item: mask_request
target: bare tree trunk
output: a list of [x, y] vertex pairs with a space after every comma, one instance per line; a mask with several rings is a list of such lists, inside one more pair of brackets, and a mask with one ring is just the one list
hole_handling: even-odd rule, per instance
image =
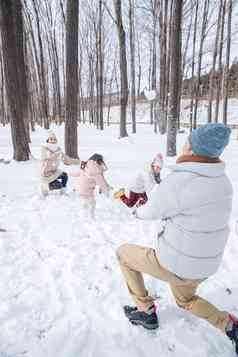
[[218, 14], [217, 25], [215, 41], [214, 45], [213, 58], [212, 69], [210, 74], [209, 83], [209, 94], [208, 113], [208, 122], [212, 122], [212, 105], [214, 90], [214, 82], [216, 73], [215, 70], [217, 57], [218, 47], [219, 34], [220, 32], [221, 20], [222, 6], [223, 0], [220, 0], [220, 2]]
[[137, 96], [139, 97], [141, 93], [141, 79], [142, 73], [141, 62], [140, 47], [139, 40], [139, 36], [137, 36], [137, 44], [138, 60], [138, 72], [137, 79], [138, 77], [137, 84]]
[[[1, 106], [0, 104], [1, 112], [0, 117], [0, 121], [5, 127], [5, 112], [6, 108], [5, 101], [4, 84], [4, 72], [3, 65], [2, 50], [0, 53], [0, 67], [1, 79], [0, 83], [1, 83], [0, 89], [1, 99]], [[1, 40], [0, 43], [1, 45]], [[1, 47], [2, 49], [2, 46]]]
[[[81, 45], [80, 44], [79, 53], [79, 63], [78, 74], [79, 82], [78, 99], [78, 112], [79, 116], [78, 120], [80, 124], [82, 121], [82, 117], [84, 117], [83, 99], [82, 92], [82, 69], [83, 57], [83, 53]], [[84, 120], [83, 121], [84, 123]]]
[[[156, 69], [157, 65], [157, 56], [156, 35], [156, 31], [158, 19], [159, 6], [159, 2], [158, 0], [154, 0], [152, 6], [153, 26], [152, 50], [152, 74], [151, 72], [152, 79], [151, 77], [152, 85], [152, 90], [156, 91], [157, 73]], [[153, 119], [154, 128], [154, 132], [157, 133], [158, 120], [157, 113], [156, 103], [154, 100], [151, 104], [151, 115]]]
[[165, 135], [166, 129], [165, 106], [166, 104], [166, 74], [167, 52], [167, 32], [168, 10], [168, 1], [164, 0], [161, 0], [161, 5], [159, 21], [160, 25], [160, 79], [159, 102], [159, 125], [160, 133]]
[[31, 54], [32, 60], [31, 77], [33, 81], [34, 87], [35, 97], [34, 101], [35, 115], [37, 118], [38, 124], [42, 126], [42, 121], [45, 115], [43, 112], [42, 90], [41, 81], [41, 77], [40, 62], [38, 57], [37, 48], [37, 47], [33, 30], [32, 22], [31, 17], [32, 16], [27, 4], [26, 0], [24, 0], [24, 11], [25, 17], [27, 24], [28, 40], [29, 38], [28, 44], [29, 50]]
[[94, 123], [94, 76], [93, 65], [93, 61], [92, 56], [89, 56], [89, 89], [88, 102], [89, 120], [90, 123]]
[[217, 84], [216, 99], [215, 110], [214, 121], [217, 122], [218, 122], [220, 98], [221, 92], [222, 71], [222, 60], [224, 36], [224, 30], [225, 18], [226, 4], [226, 0], [224, 0], [223, 4], [222, 13], [221, 26], [219, 50], [218, 67], [217, 80]]
[[55, 95], [56, 99], [56, 115], [61, 116], [62, 112], [61, 95], [60, 73], [59, 62], [59, 56], [56, 41], [56, 28], [54, 28], [51, 41], [52, 41], [53, 60], [54, 66], [54, 71], [53, 71], [55, 83], [56, 91]]
[[171, 57], [170, 59], [171, 47], [171, 39], [173, 11], [173, 1], [175, 0], [171, 0], [170, 4], [169, 19], [169, 27], [167, 30], [167, 43], [166, 56], [167, 60], [166, 65], [166, 73], [165, 92], [165, 113], [164, 117], [165, 123], [163, 124], [167, 131], [167, 127], [168, 107], [169, 102], [170, 86], [170, 63]]
[[169, 109], [168, 122], [167, 147], [167, 156], [176, 156], [176, 140], [177, 128], [178, 106], [178, 99], [179, 81], [181, 81], [181, 28], [182, 16], [183, 2], [180, 0], [174, 0], [173, 9], [172, 29], [171, 38], [171, 54], [170, 52], [171, 60], [170, 87]]
[[97, 30], [95, 27], [96, 48], [96, 62], [95, 66], [96, 82], [96, 99], [95, 97], [96, 104], [96, 108], [95, 114], [96, 120], [96, 124], [97, 130], [99, 127], [100, 103], [100, 89], [99, 80], [100, 82], [99, 75], [100, 77], [99, 70], [99, 53], [98, 36]]
[[78, 139], [77, 130], [78, 108], [78, 40], [79, 9], [79, 4], [78, 0], [67, 0], [66, 31], [66, 100], [65, 123], [65, 150], [66, 154], [73, 158], [78, 158]]
[[130, 49], [131, 59], [130, 63], [131, 71], [131, 108], [132, 128], [132, 133], [136, 133], [136, 98], [135, 77], [135, 36], [134, 13], [134, 9], [135, 5], [134, 4], [134, 0], [129, 0], [129, 15], [130, 35]]
[[190, 131], [192, 131], [193, 125], [193, 116], [194, 102], [194, 98], [196, 86], [195, 71], [195, 55], [196, 51], [197, 31], [197, 26], [198, 16], [199, 0], [196, 0], [196, 4], [195, 17], [193, 35], [193, 42], [192, 57], [191, 84], [191, 91], [190, 110]]
[[63, 20], [64, 24], [66, 23], [65, 13], [64, 6], [64, 2], [61, 0], [60, 1], [60, 7]]
[[[60, 103], [62, 104], [62, 108], [61, 112], [65, 113], [65, 105], [66, 87], [66, 78], [65, 53], [65, 29], [64, 31], [63, 29], [61, 38], [62, 46], [61, 44], [62, 57], [61, 61], [62, 61], [62, 98], [63, 98], [62, 101], [64, 103]], [[65, 27], [66, 22], [65, 20], [65, 16], [63, 10], [62, 11], [62, 15], [64, 23], [64, 29]]]
[[[155, 25], [154, 23], [153, 29], [153, 33], [152, 52], [152, 72], [151, 74], [152, 90], [156, 91], [156, 51], [156, 44], [155, 29]], [[157, 133], [157, 117], [155, 116], [156, 112], [155, 107], [155, 103], [154, 100], [151, 104], [151, 121], [154, 125], [154, 132]]]
[[99, 63], [98, 61], [99, 69], [99, 126], [100, 130], [103, 130], [104, 128], [103, 106], [103, 96], [104, 98], [103, 91], [103, 57], [102, 38], [102, 0], [99, 0], [99, 26], [98, 41], [98, 45]]
[[[149, 89], [152, 89], [152, 79], [153, 63], [153, 40], [152, 43], [149, 48], [149, 70], [148, 77]], [[154, 120], [153, 115], [154, 117], [153, 104], [154, 103], [150, 103], [150, 124], [152, 125]]]
[[22, 62], [22, 66], [23, 70], [24, 71], [20, 73], [24, 76], [23, 77], [21, 82], [27, 96], [27, 105], [26, 110], [24, 116], [24, 120], [26, 135], [29, 144], [31, 142], [30, 133], [30, 116], [29, 118], [30, 110], [31, 97], [30, 94], [30, 83], [29, 72], [30, 74], [29, 67], [29, 59], [27, 55], [27, 45], [26, 32], [24, 28], [23, 39], [23, 44], [22, 42], [23, 48], [23, 56], [24, 62]]
[[14, 155], [13, 156], [16, 161], [24, 161], [29, 160], [29, 155], [30, 151], [25, 128], [24, 119], [27, 115], [28, 103], [28, 95], [26, 73], [23, 44], [23, 32], [22, 9], [21, 2], [18, 0], [1, 0], [0, 5], [0, 23], [2, 42], [3, 56], [5, 75], [7, 96], [11, 114], [11, 129]]
[[232, 12], [232, 4], [233, 6], [232, 0], [228, 0], [228, 4], [227, 5], [228, 9], [227, 30], [227, 39], [226, 58], [226, 64], [224, 70], [223, 90], [223, 97], [224, 95], [223, 102], [223, 121], [224, 125], [227, 125], [227, 117], [228, 97], [228, 87], [230, 59], [231, 39], [231, 32]]
[[209, 0], [205, 0], [204, 5], [203, 15], [202, 28], [201, 38], [200, 42], [199, 53], [198, 65], [197, 74], [197, 81], [195, 91], [195, 95], [196, 95], [195, 99], [194, 112], [193, 125], [193, 129], [196, 129], [197, 125], [197, 111], [198, 103], [200, 95], [200, 87], [201, 71], [203, 52], [203, 48], [204, 42], [206, 35], [207, 22], [208, 16]]
[[40, 21], [39, 12], [37, 8], [36, 2], [33, 0], [32, 3], [36, 18], [37, 33], [39, 46], [40, 58], [40, 84], [41, 90], [42, 108], [44, 119], [43, 117], [44, 125], [45, 129], [49, 129], [49, 123], [48, 118], [49, 114], [48, 107], [47, 88], [45, 70], [44, 54], [41, 34]]
[[128, 86], [127, 67], [126, 44], [126, 37], [125, 32], [123, 26], [121, 8], [121, 0], [114, 0], [114, 5], [116, 16], [116, 22], [118, 33], [119, 40], [120, 62], [120, 79], [121, 83], [120, 98], [120, 137], [124, 137], [128, 136], [126, 126], [127, 105], [128, 101]]
[[187, 33], [186, 41], [185, 42], [185, 46], [182, 58], [182, 76], [184, 76], [185, 69], [187, 60], [188, 47], [190, 42], [191, 32], [191, 30], [193, 22], [193, 9], [196, 4], [197, 3], [191, 2], [190, 9], [190, 16], [191, 16], [189, 25]]
[[107, 126], [111, 125], [110, 124], [110, 113], [112, 98], [111, 91], [112, 93], [112, 87], [113, 81], [116, 76], [116, 57], [114, 60], [113, 69], [111, 75], [109, 86], [109, 99], [107, 115]]

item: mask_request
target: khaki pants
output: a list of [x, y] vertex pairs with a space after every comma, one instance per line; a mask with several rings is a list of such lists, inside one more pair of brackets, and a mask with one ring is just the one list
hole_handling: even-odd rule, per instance
[[154, 300], [148, 293], [145, 287], [143, 278], [141, 273], [145, 273], [161, 280], [168, 282], [170, 286], [178, 306], [187, 310], [197, 316], [206, 320], [215, 327], [219, 329], [224, 333], [228, 322], [228, 313], [223, 311], [218, 310], [215, 306], [210, 303], [196, 294], [197, 288], [202, 281], [203, 280], [185, 280], [178, 277], [162, 267], [159, 262], [154, 249], [131, 244], [124, 244], [118, 248], [117, 253], [121, 269], [126, 281], [130, 293], [139, 310], [145, 311], [153, 304]]

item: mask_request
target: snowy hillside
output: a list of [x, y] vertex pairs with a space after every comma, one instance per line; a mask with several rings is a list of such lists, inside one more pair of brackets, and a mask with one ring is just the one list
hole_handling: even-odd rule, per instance
[[[141, 328], [130, 325], [124, 316], [122, 310], [123, 304], [131, 302], [115, 256], [115, 250], [121, 243], [130, 242], [146, 245], [154, 245], [157, 226], [158, 222], [147, 222], [136, 220], [126, 208], [100, 195], [97, 196], [96, 219], [91, 221], [85, 219], [79, 207], [79, 198], [72, 192], [73, 180], [69, 179], [68, 196], [51, 196], [42, 201], [38, 194], [40, 146], [44, 141], [45, 134], [43, 129], [39, 128], [32, 135], [31, 151], [34, 157], [30, 162], [5, 164], [0, 162], [0, 228], [5, 228], [8, 232], [0, 232], [0, 294], [1, 298], [0, 311], [1, 330], [0, 337], [0, 357], [7, 357], [147, 357], [151, 356], [196, 357], [234, 357], [232, 346], [227, 338], [204, 322], [177, 308], [167, 285], [151, 278], [147, 279], [148, 287], [157, 298], [160, 327], [157, 332], [148, 332]], [[118, 128], [115, 124], [102, 133], [91, 127], [79, 127], [79, 153], [81, 159], [86, 159], [95, 152], [103, 154], [108, 165], [107, 180], [116, 188], [125, 187], [136, 169], [140, 168], [158, 152], [165, 153], [165, 137], [153, 135], [151, 126], [142, 125], [138, 126], [138, 134], [122, 140], [118, 140]], [[217, 305], [238, 315], [238, 246], [234, 228], [235, 221], [238, 217], [238, 142], [233, 134], [231, 142], [223, 157], [227, 164], [227, 172], [233, 182], [235, 195], [231, 224], [231, 234], [222, 265], [217, 274], [202, 285], [199, 291], [201, 295]], [[0, 127], [0, 158], [11, 158], [10, 128]], [[63, 147], [63, 126], [55, 129]], [[185, 139], [186, 134], [180, 134], [177, 141], [180, 148]], [[65, 171], [74, 171], [74, 167], [66, 166]], [[166, 159], [167, 164], [176, 159]], [[164, 169], [163, 176], [168, 173], [168, 169]]]

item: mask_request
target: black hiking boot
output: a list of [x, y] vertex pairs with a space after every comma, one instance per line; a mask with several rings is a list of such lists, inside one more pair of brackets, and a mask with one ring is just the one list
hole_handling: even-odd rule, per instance
[[235, 350], [238, 357], [238, 319], [235, 317], [231, 315], [229, 315], [229, 320], [228, 324], [226, 328], [226, 333], [229, 338], [232, 342], [235, 348]]
[[133, 325], [140, 325], [147, 329], [151, 330], [156, 329], [159, 327], [158, 319], [157, 315], [155, 311], [155, 307], [153, 304], [147, 311], [147, 312], [140, 311], [135, 307], [128, 306], [124, 306], [124, 312], [126, 316]]

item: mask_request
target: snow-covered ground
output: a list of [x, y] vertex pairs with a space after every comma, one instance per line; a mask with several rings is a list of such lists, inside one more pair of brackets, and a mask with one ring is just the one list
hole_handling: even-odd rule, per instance
[[[50, 196], [43, 200], [38, 196], [40, 146], [44, 141], [44, 129], [38, 128], [32, 135], [31, 149], [34, 158], [30, 162], [22, 163], [12, 162], [7, 165], [0, 162], [0, 227], [8, 230], [0, 234], [0, 357], [143, 357], [156, 356], [191, 357], [234, 357], [234, 352], [230, 341], [218, 331], [189, 313], [177, 308], [167, 285], [148, 277], [146, 281], [150, 291], [157, 296], [160, 327], [157, 332], [148, 332], [142, 328], [130, 325], [122, 313], [122, 305], [131, 302], [115, 256], [115, 250], [121, 243], [132, 242], [149, 246], [154, 245], [157, 222], [145, 222], [135, 219], [125, 207], [100, 195], [97, 196], [96, 220], [91, 221], [84, 218], [80, 209], [79, 198], [72, 192], [73, 180], [68, 181], [69, 196]], [[118, 140], [118, 127], [114, 125], [100, 132], [91, 127], [79, 127], [79, 153], [81, 159], [86, 159], [95, 152], [103, 154], [108, 165], [107, 180], [116, 188], [126, 186], [134, 172], [152, 158], [158, 152], [165, 152], [165, 137], [154, 135], [149, 125], [138, 125], [138, 133], [122, 140]], [[238, 315], [238, 246], [234, 223], [238, 216], [238, 142], [233, 134], [231, 142], [223, 157], [227, 164], [227, 171], [233, 183], [235, 194], [231, 225], [231, 234], [222, 265], [217, 274], [202, 285], [199, 290], [200, 294], [220, 307]], [[10, 127], [0, 127], [0, 158], [11, 158]], [[63, 127], [53, 127], [63, 147]], [[186, 134], [178, 134], [178, 148], [184, 142]], [[66, 172], [76, 168], [67, 166]], [[169, 164], [173, 159], [165, 159]], [[168, 174], [165, 168], [163, 175]]]

